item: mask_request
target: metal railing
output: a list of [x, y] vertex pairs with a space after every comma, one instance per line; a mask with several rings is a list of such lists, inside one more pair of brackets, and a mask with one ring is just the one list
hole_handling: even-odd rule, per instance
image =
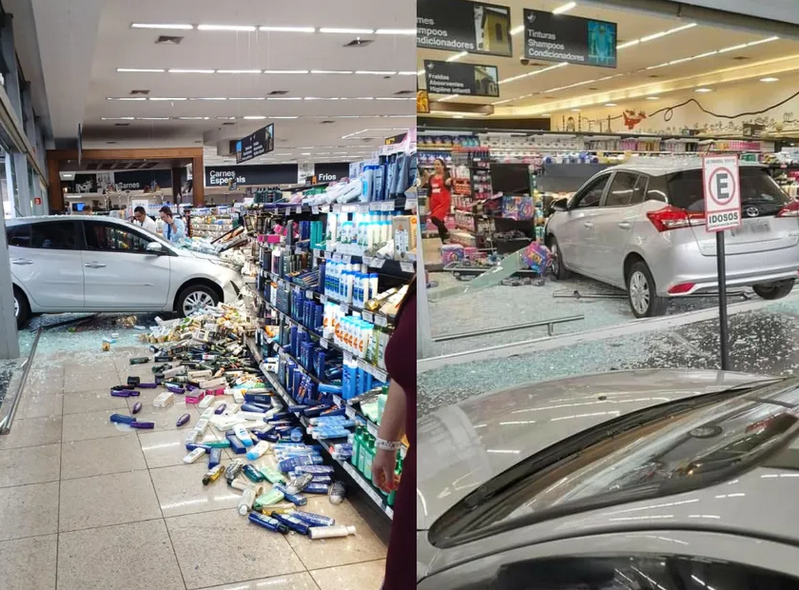
[[[29, 356], [23, 364], [23, 373], [17, 388], [16, 394], [11, 402], [9, 410], [0, 420], [0, 435], [5, 435], [9, 433], [18, 407], [36, 350], [40, 336], [43, 330], [42, 328], [38, 328]], [[6, 404], [1, 404], [0, 409], [5, 409]]]
[[576, 315], [542, 320], [535, 322], [490, 328], [467, 332], [455, 333], [438, 336], [431, 338], [435, 342], [441, 342], [467, 338], [477, 337], [490, 334], [520, 330], [545, 326], [550, 337], [554, 335], [554, 328], [556, 324], [566, 323], [575, 321], [584, 320], [584, 315]]

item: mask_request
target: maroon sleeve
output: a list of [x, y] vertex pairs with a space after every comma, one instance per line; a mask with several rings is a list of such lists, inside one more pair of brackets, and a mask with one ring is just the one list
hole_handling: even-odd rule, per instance
[[404, 305], [395, 330], [389, 341], [386, 352], [386, 364], [390, 377], [396, 381], [404, 390], [406, 397], [406, 434], [411, 447], [416, 445], [416, 406], [417, 402], [416, 363], [417, 359], [416, 350], [416, 297], [414, 292]]

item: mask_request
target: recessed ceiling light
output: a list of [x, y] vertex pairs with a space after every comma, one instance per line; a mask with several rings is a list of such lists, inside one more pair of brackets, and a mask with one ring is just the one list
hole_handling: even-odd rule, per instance
[[256, 26], [246, 25], [206, 25], [202, 24], [198, 25], [197, 29], [203, 31], [232, 31], [251, 32], [256, 30]]
[[468, 52], [464, 51], [462, 51], [446, 59], [447, 62], [453, 62], [458, 60], [468, 55]]
[[603, 105], [606, 107], [613, 107], [617, 106], [617, 103], [610, 102]]
[[375, 34], [396, 35], [414, 35], [417, 33], [417, 29], [377, 29]]
[[775, 77], [764, 77], [759, 80], [760, 82], [769, 83], [779, 81], [779, 78]]
[[380, 75], [387, 76], [394, 75], [398, 72], [394, 71], [373, 71], [363, 70], [359, 70], [355, 72], [356, 74], [373, 75]]
[[302, 27], [280, 26], [263, 26], [259, 27], [259, 31], [272, 32], [289, 32], [310, 33], [314, 33], [316, 29], [313, 27]]
[[190, 24], [172, 24], [150, 23], [132, 23], [130, 28], [139, 29], [161, 29], [184, 30], [191, 30], [195, 27]]
[[129, 73], [164, 73], [165, 71], [164, 69], [144, 68], [117, 68], [116, 72]]
[[311, 74], [352, 74], [353, 72], [354, 71], [344, 70], [311, 70]]
[[189, 100], [185, 97], [151, 97], [147, 100], [154, 101], [184, 101]]
[[323, 27], [318, 30], [322, 33], [345, 34], [356, 34], [354, 35], [362, 34], [366, 35], [375, 33], [373, 29], [342, 28], [335, 28]]
[[221, 74], [261, 74], [262, 70], [251, 69], [253, 70], [217, 70], [216, 73]]
[[658, 96], [647, 96], [646, 99], [649, 100], [658, 100], [661, 98]]
[[264, 70], [263, 74], [273, 74], [277, 75], [282, 74], [307, 74], [310, 72], [307, 70]]
[[572, 9], [576, 6], [576, 2], [569, 2], [562, 5], [552, 10], [552, 14], [561, 14], [566, 12]]
[[178, 69], [174, 68], [168, 70], [169, 73], [184, 74], [211, 74], [215, 73], [215, 70], [201, 69]]
[[700, 87], [695, 90], [695, 92], [700, 93], [705, 93], [712, 92], [712, 89], [710, 88], [704, 87]]

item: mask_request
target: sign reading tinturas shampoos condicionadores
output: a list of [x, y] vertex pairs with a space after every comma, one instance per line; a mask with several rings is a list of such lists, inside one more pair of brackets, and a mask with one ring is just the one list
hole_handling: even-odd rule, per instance
[[417, 46], [425, 48], [512, 57], [512, 46], [510, 32], [511, 26], [510, 7], [462, 0], [417, 0]]
[[707, 157], [703, 158], [703, 182], [706, 230], [708, 232], [717, 232], [740, 227], [742, 222], [738, 160], [736, 155], [729, 156]]
[[614, 68], [617, 64], [617, 27], [616, 23], [565, 15], [558, 15], [543, 11], [524, 9], [525, 38], [524, 43], [524, 54], [527, 59], [570, 63], [574, 64]]
[[499, 97], [498, 67], [493, 66], [455, 62], [424, 60], [427, 91], [432, 93], [449, 94], [456, 94], [467, 96]]

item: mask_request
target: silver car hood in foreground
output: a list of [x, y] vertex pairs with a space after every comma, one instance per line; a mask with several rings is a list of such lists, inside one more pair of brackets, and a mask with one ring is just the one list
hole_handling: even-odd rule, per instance
[[622, 415], [671, 401], [719, 391], [747, 383], [772, 380], [774, 377], [716, 371], [672, 370], [655, 369], [590, 375], [528, 385], [475, 397], [456, 405], [445, 407], [418, 421], [417, 490], [417, 530], [426, 531], [444, 513], [476, 488], [517, 463], [570, 436]]

